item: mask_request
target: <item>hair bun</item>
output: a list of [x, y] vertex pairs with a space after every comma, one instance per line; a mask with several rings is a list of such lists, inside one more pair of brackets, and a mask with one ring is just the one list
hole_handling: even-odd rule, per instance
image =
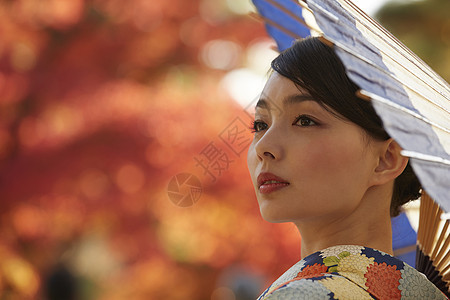
[[410, 201], [418, 199], [421, 195], [421, 184], [412, 169], [408, 161], [407, 166], [400, 176], [397, 177], [395, 181], [393, 193], [390, 210], [392, 217], [399, 215], [401, 206], [409, 202]]

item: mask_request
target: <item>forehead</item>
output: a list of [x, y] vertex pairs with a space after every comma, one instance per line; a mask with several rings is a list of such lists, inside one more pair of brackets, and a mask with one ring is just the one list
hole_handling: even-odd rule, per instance
[[282, 76], [275, 72], [273, 72], [269, 78], [263, 90], [260, 98], [256, 105], [256, 109], [281, 110], [283, 107], [291, 105], [296, 103], [308, 101], [316, 101], [307, 91], [296, 86], [292, 81], [287, 78]]
[[291, 80], [283, 76], [276, 72], [273, 72], [270, 76], [263, 90], [263, 95], [268, 96], [279, 96], [279, 95], [283, 96], [291, 94], [308, 94], [306, 90], [299, 89]]
[[276, 72], [273, 72], [269, 78], [255, 107], [255, 114], [262, 110], [266, 110], [276, 114], [290, 111], [290, 106], [300, 103], [308, 104], [308, 107], [314, 107], [316, 111], [321, 111], [326, 114], [345, 122], [349, 122], [349, 120], [326, 103], [311, 96], [307, 90], [298, 86], [292, 81]]

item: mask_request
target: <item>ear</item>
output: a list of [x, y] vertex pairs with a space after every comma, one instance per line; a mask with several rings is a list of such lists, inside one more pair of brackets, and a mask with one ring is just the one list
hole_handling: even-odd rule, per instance
[[392, 139], [387, 140], [382, 142], [379, 149], [380, 150], [378, 164], [375, 169], [374, 176], [375, 184], [380, 185], [388, 182], [398, 177], [403, 171], [405, 169], [408, 162], [408, 158], [399, 154], [402, 149], [396, 141]]

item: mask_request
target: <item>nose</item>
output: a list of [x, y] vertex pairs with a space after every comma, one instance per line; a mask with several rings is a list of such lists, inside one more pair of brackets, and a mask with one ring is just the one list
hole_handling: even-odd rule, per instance
[[255, 145], [255, 151], [259, 160], [261, 161], [266, 160], [276, 160], [282, 158], [282, 144], [280, 140], [281, 136], [276, 132], [274, 127], [270, 127], [264, 134], [257, 142]]

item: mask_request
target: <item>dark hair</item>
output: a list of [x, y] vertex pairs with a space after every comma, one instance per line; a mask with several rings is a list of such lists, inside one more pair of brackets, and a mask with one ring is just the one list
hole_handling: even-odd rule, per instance
[[[296, 42], [272, 61], [272, 69], [292, 81], [299, 87], [307, 90], [314, 99], [326, 109], [333, 113], [330, 108], [346, 119], [358, 125], [365, 130], [368, 135], [379, 140], [386, 140], [390, 137], [383, 127], [382, 122], [369, 101], [363, 100], [357, 97], [356, 93], [360, 88], [350, 80], [346, 74], [344, 65], [332, 49], [323, 43], [317, 38], [307, 38]], [[397, 216], [400, 212], [401, 205], [418, 198], [420, 194], [421, 185], [408, 162], [404, 171], [395, 179], [390, 211], [391, 216]]]

